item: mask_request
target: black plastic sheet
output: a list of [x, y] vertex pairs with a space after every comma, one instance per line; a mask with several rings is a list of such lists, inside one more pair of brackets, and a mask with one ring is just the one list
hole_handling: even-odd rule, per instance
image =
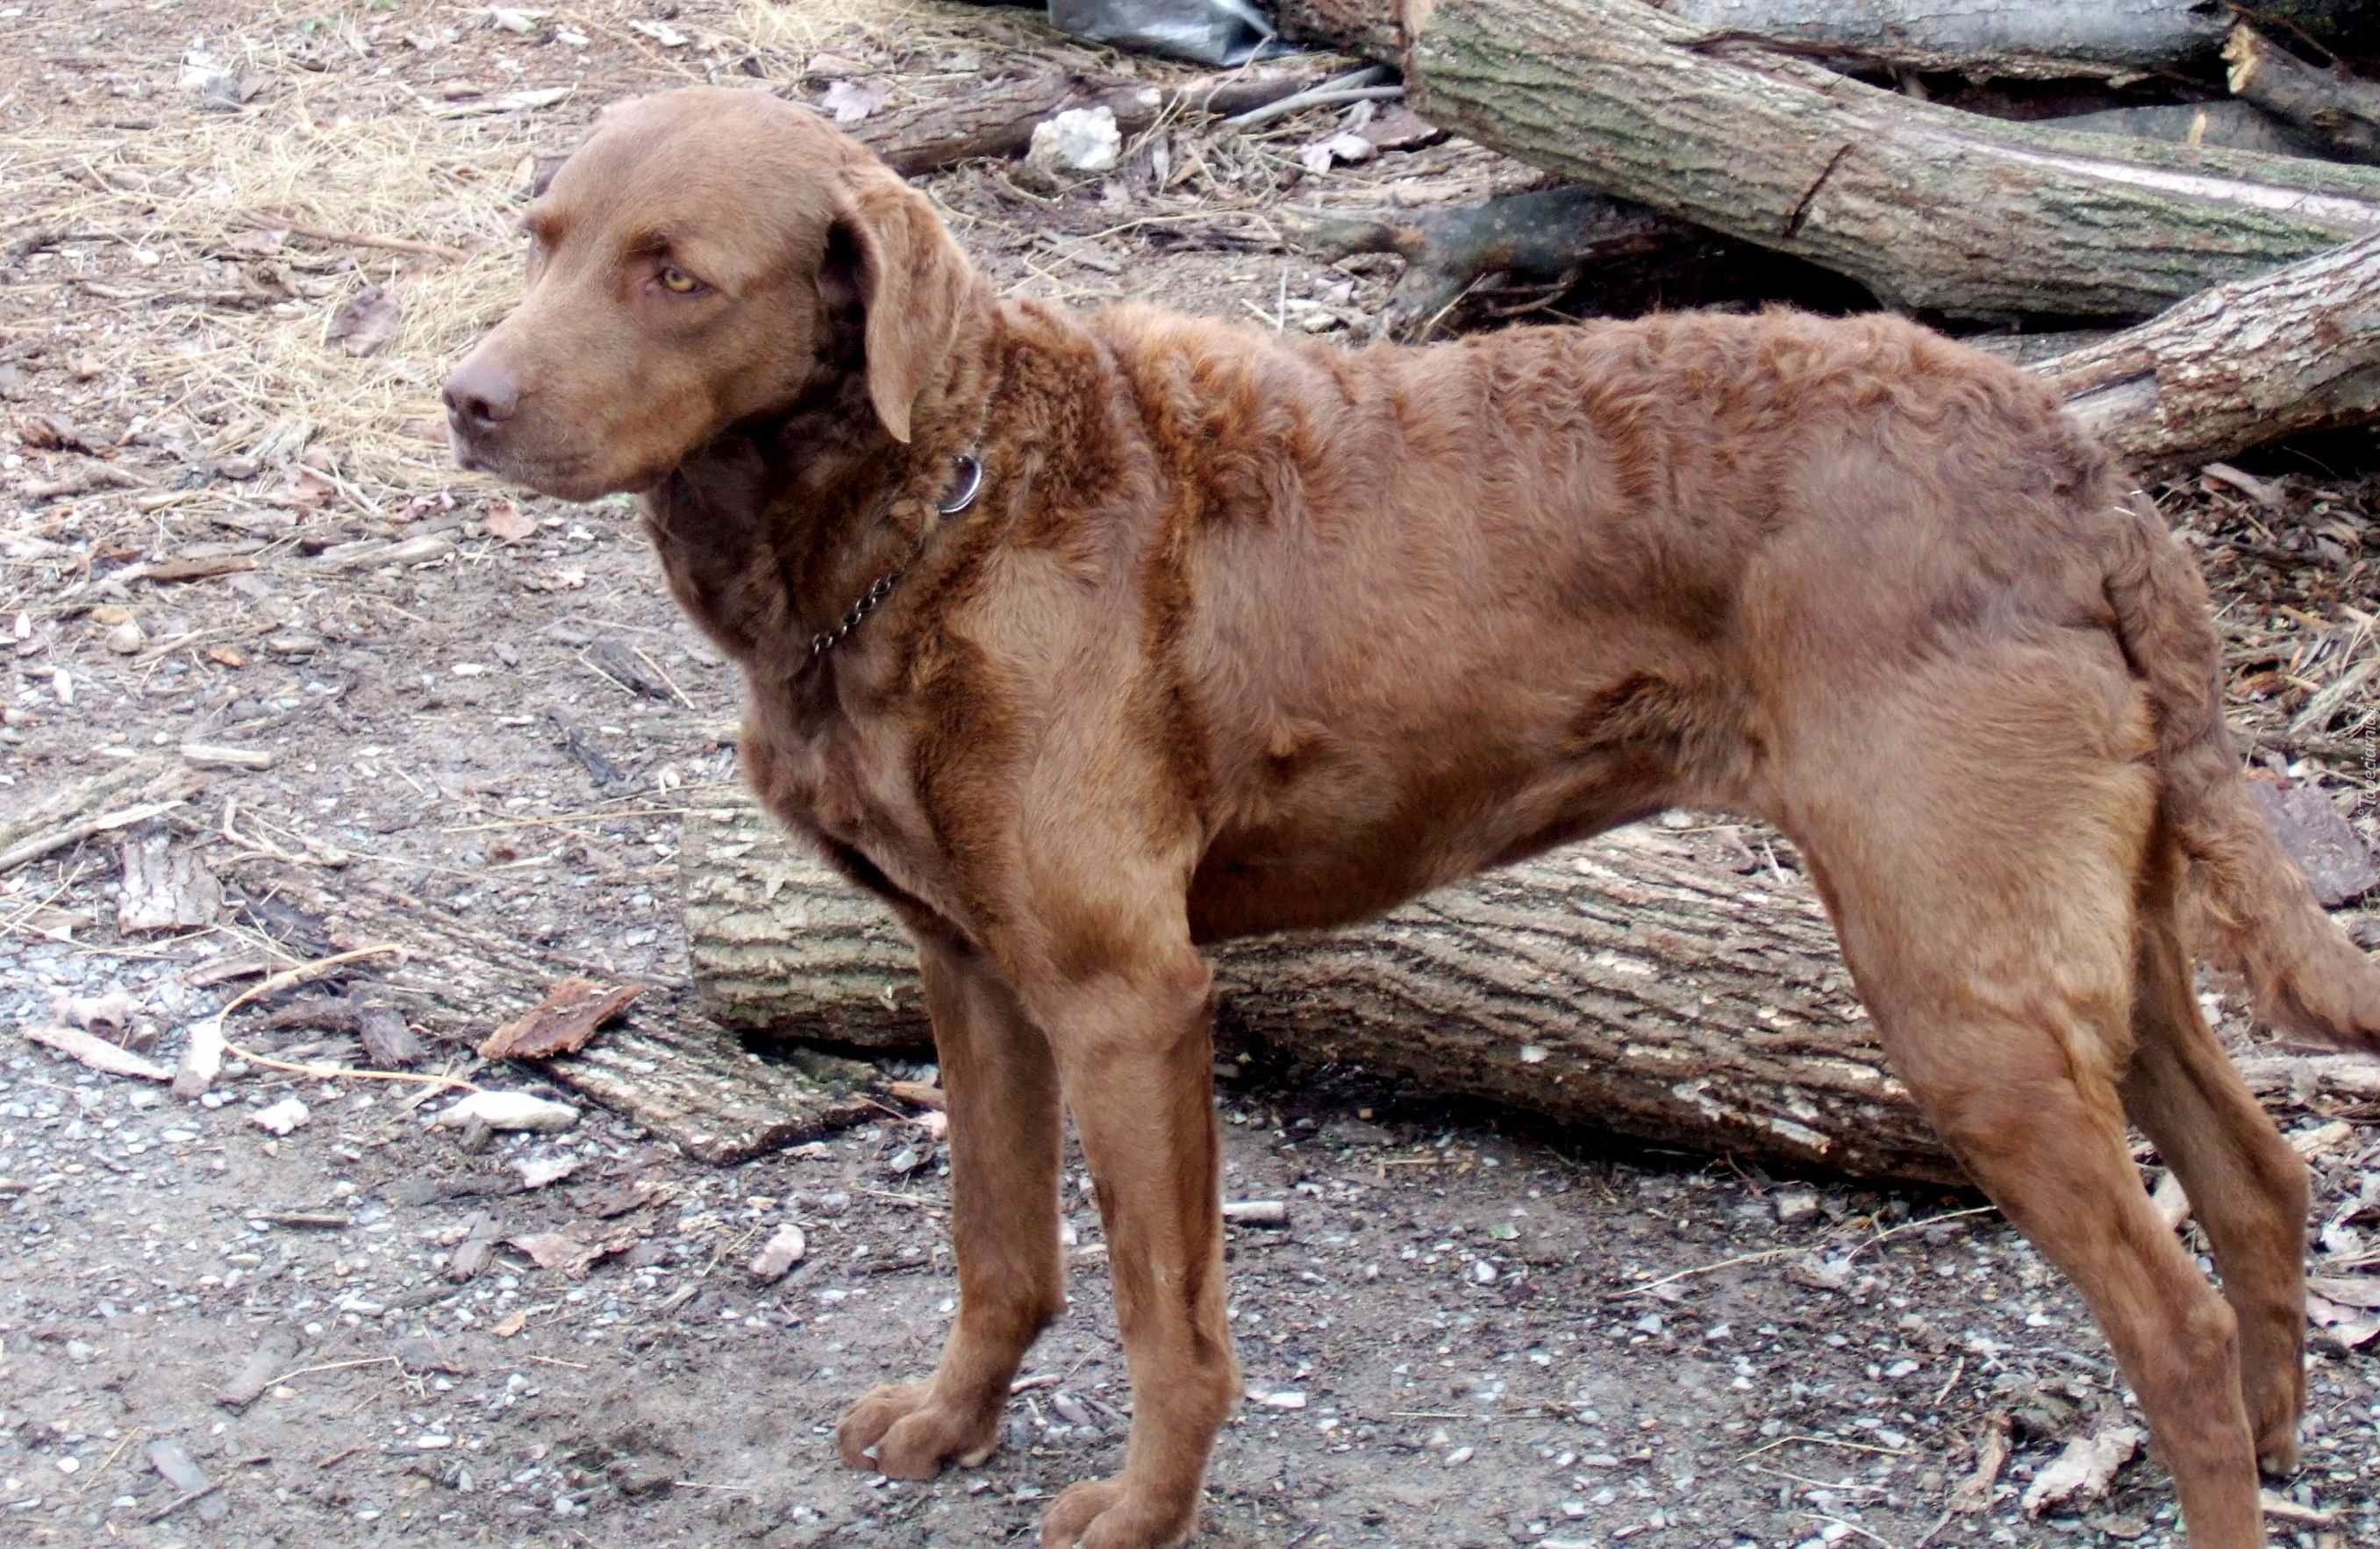
[[1090, 42], [1226, 67], [1295, 51], [1280, 40], [1265, 9], [1250, 0], [1048, 0], [1048, 18], [1061, 30]]

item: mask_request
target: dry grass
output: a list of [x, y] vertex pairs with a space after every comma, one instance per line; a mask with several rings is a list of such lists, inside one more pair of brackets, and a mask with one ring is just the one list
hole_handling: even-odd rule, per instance
[[[675, 22], [689, 42], [673, 48], [628, 25], [650, 10], [626, 4], [547, 8], [545, 18], [629, 61], [630, 75], [579, 82], [571, 99], [546, 108], [448, 119], [402, 83], [359, 77], [337, 30], [301, 27], [298, 12], [209, 45], [219, 64], [254, 71], [269, 83], [243, 113], [194, 115], [174, 101], [154, 131], [78, 125], [13, 138], [4, 172], [48, 230], [108, 234], [133, 249], [140, 269], [129, 278], [112, 261], [104, 285], [76, 303], [121, 314], [91, 348], [113, 376], [140, 384], [140, 396], [202, 427], [209, 452], [247, 452], [272, 427], [296, 418], [312, 424], [315, 448], [368, 502], [475, 483], [451, 466], [438, 426], [437, 386], [448, 366], [517, 296], [519, 242], [515, 231], [531, 155], [566, 149], [597, 107], [630, 94], [706, 78], [741, 79], [728, 66], [747, 54], [764, 60], [768, 81], [783, 86], [815, 52], [1048, 46], [1048, 31], [1007, 13], [917, 0], [744, 0]], [[324, 328], [344, 301], [371, 284], [389, 285], [404, 309], [400, 333], [379, 352], [358, 358], [325, 342]], [[456, 261], [291, 234], [278, 254], [243, 250], [277, 224], [436, 244], [465, 254]], [[583, 55], [544, 48], [520, 80], [472, 75], [491, 93], [569, 82], [551, 71]]]

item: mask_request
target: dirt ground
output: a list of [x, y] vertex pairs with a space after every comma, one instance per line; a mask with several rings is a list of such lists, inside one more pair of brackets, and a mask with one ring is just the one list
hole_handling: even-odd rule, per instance
[[[969, 8], [701, 3], [546, 6], [0, 0], [0, 825], [138, 756], [214, 744], [251, 755], [161, 819], [166, 842], [218, 879], [221, 896], [188, 928], [131, 932], [120, 924], [119, 834], [68, 845], [0, 877], [0, 1538], [20, 1544], [951, 1544], [1030, 1542], [1041, 1503], [1120, 1462], [1129, 1401], [1087, 1184], [1069, 1174], [1075, 1310], [1032, 1355], [1003, 1448], [985, 1468], [922, 1486], [875, 1482], [833, 1463], [832, 1424], [866, 1386], [928, 1368], [953, 1309], [943, 1156], [909, 1110], [732, 1167], [704, 1166], [584, 1101], [575, 1130], [465, 1144], [419, 1083], [295, 1076], [239, 1057], [201, 1100], [83, 1067], [12, 1032], [77, 1021], [171, 1068], [195, 1024], [273, 970], [358, 946], [342, 897], [468, 923], [549, 977], [573, 963], [665, 986], [684, 978], [674, 868], [677, 813], [732, 777], [730, 673], [675, 615], [622, 507], [515, 500], [447, 465], [433, 395], [444, 367], [510, 294], [527, 170], [618, 96], [693, 79], [757, 79], [812, 103], [922, 100], [1042, 61], [1153, 70]], [[1774, 1178], [1723, 1158], [1647, 1152], [1347, 1080], [1289, 1083], [1253, 1064], [1225, 1085], [1229, 1199], [1284, 1202], [1288, 1225], [1232, 1228], [1232, 1310], [1251, 1397], [1218, 1452], [1202, 1545], [2178, 1543], [2169, 1482], [2143, 1456], [2098, 1495], [2030, 1513], [2022, 1498], [2068, 1444], [2138, 1422], [2082, 1308], [2033, 1252], [1973, 1197]], [[1446, 144], [1314, 174], [1296, 152], [1334, 128], [1328, 111], [1250, 137], [1172, 127], [1109, 176], [1052, 195], [977, 164], [924, 179], [970, 250], [1013, 292], [1088, 302], [1125, 296], [1337, 332], [1377, 308], [1395, 264], [1320, 265], [1270, 239], [1278, 205], [1455, 201], [1530, 182], [1528, 169]], [[2246, 478], [2166, 492], [2227, 598], [2239, 716], [2371, 831], [2379, 541], [2368, 442], [2275, 456]], [[2332, 1325], [2316, 1334], [2303, 1473], [2278, 1488], [2277, 1543], [2380, 1543], [2380, 1132], [2372, 1104], [2329, 1102], [2291, 1118], [2315, 1151], [2317, 1259]], [[235, 1013], [233, 1040], [285, 1062], [364, 1063], [353, 1029], [266, 1024], [267, 1005]], [[478, 1025], [431, 1025], [432, 1069], [471, 1070], [467, 1046], [522, 1007], [491, 1004]], [[585, 1223], [609, 1253], [578, 1272], [537, 1266], [545, 1233]], [[787, 1223], [808, 1250], [783, 1279], [757, 1281], [747, 1263]], [[310, 1118], [284, 1137], [254, 1120], [294, 1095]], [[497, 1066], [474, 1080], [555, 1095], [530, 1069]]]

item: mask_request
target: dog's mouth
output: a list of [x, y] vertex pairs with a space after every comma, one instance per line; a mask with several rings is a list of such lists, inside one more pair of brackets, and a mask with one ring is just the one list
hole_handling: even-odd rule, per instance
[[650, 487], [650, 480], [631, 484], [616, 478], [605, 478], [584, 454], [535, 455], [477, 442], [450, 430], [450, 443], [457, 466], [466, 470], [489, 474], [501, 480], [547, 497], [575, 502], [589, 502], [621, 490]]

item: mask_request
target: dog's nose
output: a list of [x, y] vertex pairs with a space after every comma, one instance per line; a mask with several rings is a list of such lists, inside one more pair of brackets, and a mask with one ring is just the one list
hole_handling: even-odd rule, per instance
[[517, 406], [519, 393], [516, 381], [500, 364], [468, 359], [453, 373], [443, 388], [443, 398], [453, 425], [469, 434], [486, 434], [496, 430], [512, 416]]

